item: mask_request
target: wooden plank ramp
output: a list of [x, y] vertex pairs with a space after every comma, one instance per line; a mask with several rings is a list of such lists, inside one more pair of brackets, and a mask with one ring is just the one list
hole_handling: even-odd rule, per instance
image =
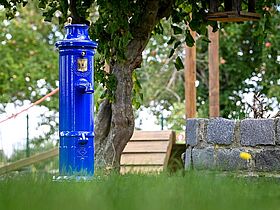
[[135, 131], [131, 139], [127, 144], [122, 154], [121, 159], [121, 166], [120, 170], [122, 174], [127, 173], [143, 173], [158, 172], [162, 171], [167, 168], [173, 144], [175, 143], [175, 132], [171, 131]]
[[56, 156], [58, 155], [58, 148], [55, 148], [48, 151], [37, 154], [27, 158], [22, 159], [6, 165], [0, 167], [0, 175], [2, 175], [12, 171], [17, 170], [30, 165], [43, 161]]

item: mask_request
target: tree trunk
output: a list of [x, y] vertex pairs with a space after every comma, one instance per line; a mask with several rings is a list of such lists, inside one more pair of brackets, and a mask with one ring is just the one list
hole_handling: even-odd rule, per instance
[[96, 157], [96, 165], [102, 167], [106, 166], [108, 167], [119, 168], [121, 154], [128, 141], [131, 137], [133, 133], [134, 127], [134, 119], [132, 103], [131, 102], [133, 82], [132, 79], [132, 70], [128, 66], [116, 64], [116, 65], [111, 66], [112, 72], [116, 77], [118, 82], [117, 85], [114, 103], [110, 104], [108, 100], [103, 101], [100, 107], [100, 110], [97, 116], [96, 125], [96, 141], [95, 145]]
[[143, 11], [142, 21], [137, 25], [131, 26], [132, 30], [133, 38], [130, 42], [125, 50], [126, 60], [121, 62], [117, 60], [118, 61], [111, 62], [110, 68], [112, 74], [114, 74], [117, 80], [117, 85], [115, 93], [115, 100], [111, 105], [108, 100], [104, 100], [100, 105], [95, 124], [95, 163], [97, 167], [105, 167], [113, 168], [118, 170], [120, 166], [120, 160], [122, 152], [133, 133], [134, 129], [134, 119], [132, 103], [132, 90], [133, 86], [132, 75], [133, 70], [141, 64], [142, 60], [142, 53], [150, 38], [152, 31], [159, 20], [164, 17], [170, 15], [171, 7], [173, 1], [167, 0], [159, 1], [161, 0], [150, 0], [146, 2], [145, 8]]

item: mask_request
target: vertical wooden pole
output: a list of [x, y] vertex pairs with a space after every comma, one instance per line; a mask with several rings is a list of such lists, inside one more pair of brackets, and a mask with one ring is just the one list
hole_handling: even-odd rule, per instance
[[209, 3], [210, 7], [209, 5], [210, 9], [210, 13], [218, 12], [218, 0], [210, 0]]
[[226, 0], [224, 1], [225, 11], [232, 11], [232, 0]]
[[255, 13], [256, 11], [255, 10], [256, 0], [248, 0], [248, 12], [252, 12]]
[[[191, 47], [191, 48], [186, 46], [185, 50], [186, 54], [185, 61], [185, 100], [186, 118], [195, 118], [196, 116], [196, 89], [195, 85], [196, 77], [196, 46]], [[191, 31], [191, 34], [195, 40], [196, 32]]]
[[209, 113], [210, 117], [219, 117], [220, 113], [219, 92], [219, 33], [218, 31], [214, 33], [212, 32], [212, 28], [210, 25], [208, 28], [208, 34], [209, 40], [212, 42], [208, 44], [209, 64]]
[[30, 155], [30, 147], [29, 143], [30, 145], [29, 138], [29, 116], [27, 113], [26, 118], [26, 125], [27, 123], [26, 128], [26, 133], [27, 131], [26, 136], [26, 157], [29, 157]]
[[242, 10], [241, 7], [241, 5], [242, 1], [240, 0], [232, 0], [232, 10], [234, 11], [238, 11], [238, 13]]

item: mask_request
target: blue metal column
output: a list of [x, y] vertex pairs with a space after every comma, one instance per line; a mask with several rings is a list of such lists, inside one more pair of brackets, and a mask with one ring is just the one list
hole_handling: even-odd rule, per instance
[[94, 61], [93, 59], [97, 45], [97, 43], [90, 40], [88, 33], [88, 26], [83, 24], [69, 24], [65, 27], [66, 31], [66, 35], [64, 39], [56, 43], [56, 46], [59, 50], [59, 132], [60, 136], [59, 157], [59, 171], [61, 176], [69, 176], [73, 175], [84, 176], [92, 176], [94, 173], [94, 99], [93, 95], [94, 91], [94, 83], [93, 79], [94, 71]]

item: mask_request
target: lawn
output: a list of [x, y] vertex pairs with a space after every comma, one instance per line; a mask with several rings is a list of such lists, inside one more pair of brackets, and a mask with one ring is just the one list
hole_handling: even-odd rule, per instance
[[0, 178], [0, 210], [15, 210], [19, 209], [28, 210], [50, 210], [54, 209], [61, 210], [104, 210], [165, 210], [169, 209], [180, 210], [265, 210], [275, 210], [280, 209], [280, 179], [254, 178], [237, 178], [236, 176], [205, 172], [186, 172], [184, 176], [181, 172], [174, 175], [163, 174], [157, 175], [120, 175], [114, 174], [107, 176], [99, 176], [92, 181], [86, 182], [53, 182], [51, 176], [46, 174], [39, 174], [19, 175], [11, 177], [4, 177]]

